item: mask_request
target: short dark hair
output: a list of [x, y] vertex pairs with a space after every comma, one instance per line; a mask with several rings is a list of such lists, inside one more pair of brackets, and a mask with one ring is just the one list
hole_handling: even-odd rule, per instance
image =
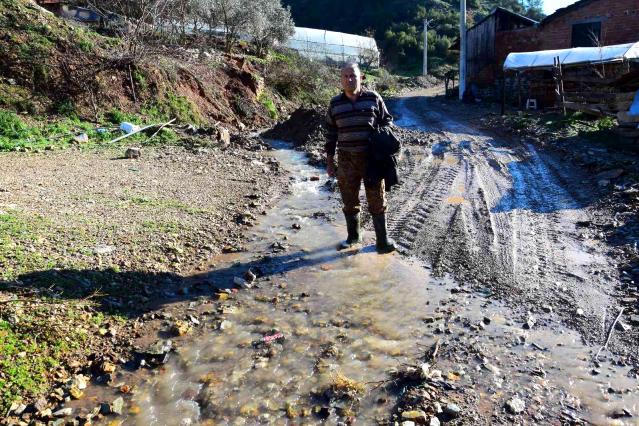
[[342, 71], [346, 69], [351, 69], [354, 71], [356, 70], [361, 72], [361, 70], [359, 64], [356, 62], [347, 62], [341, 67], [340, 71]]

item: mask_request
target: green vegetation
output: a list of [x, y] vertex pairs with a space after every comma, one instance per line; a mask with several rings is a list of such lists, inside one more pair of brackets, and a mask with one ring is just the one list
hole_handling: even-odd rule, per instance
[[129, 122], [135, 124], [141, 124], [140, 117], [133, 114], [126, 113], [114, 108], [106, 113], [106, 118], [109, 122], [113, 124], [118, 125], [123, 122]]
[[[86, 313], [83, 304], [77, 303], [59, 304], [55, 299], [41, 304], [34, 305], [17, 302], [0, 311], [0, 413], [6, 413], [13, 401], [35, 396], [45, 391], [50, 384], [53, 369], [59, 365], [72, 351], [82, 351], [88, 336], [87, 330], [78, 324], [88, 320], [96, 324], [91, 313]], [[102, 320], [105, 315], [99, 314]], [[53, 312], [60, 316], [52, 316]]]
[[36, 112], [36, 105], [32, 94], [28, 89], [21, 86], [0, 83], [0, 107], [6, 107], [21, 112], [26, 112], [32, 114]]
[[70, 99], [66, 99], [57, 103], [54, 107], [55, 111], [60, 115], [70, 118], [74, 119], [78, 119], [78, 118], [75, 106]]
[[[16, 210], [0, 211], [0, 281], [14, 279], [23, 273], [48, 269], [56, 267], [79, 267], [83, 265], [80, 259], [82, 248], [80, 244], [62, 254], [50, 252], [48, 245], [50, 241], [54, 241], [58, 236], [58, 232], [63, 232], [45, 217], [26, 213]], [[73, 230], [73, 236], [87, 245], [94, 244], [94, 239], [84, 234], [80, 229]]]
[[264, 92], [262, 92], [258, 98], [258, 100], [265, 108], [269, 114], [269, 116], [273, 119], [277, 119], [279, 115], [277, 108], [275, 104], [271, 98]]
[[54, 358], [50, 356], [50, 351], [46, 344], [27, 334], [16, 333], [8, 322], [0, 319], [0, 369], [1, 373], [0, 378], [0, 413], [5, 413], [13, 401], [18, 398], [36, 394], [44, 390], [47, 383], [46, 372], [57, 364]]
[[38, 243], [40, 236], [39, 230], [48, 227], [47, 221], [41, 217], [30, 217], [28, 220], [15, 212], [5, 212], [0, 215], [0, 279], [11, 279], [15, 278], [20, 274], [26, 271], [39, 270], [49, 268], [55, 266], [55, 262], [45, 258], [35, 247]]
[[203, 209], [190, 206], [178, 200], [170, 199], [153, 199], [146, 197], [133, 196], [125, 201], [125, 203], [131, 203], [137, 205], [151, 207], [155, 209], [172, 209], [181, 210], [189, 214], [195, 214], [208, 213], [208, 209]]
[[196, 108], [186, 97], [177, 95], [170, 92], [144, 108], [142, 112], [150, 118], [162, 121], [167, 121], [175, 117], [179, 123], [201, 124], [203, 120]]
[[73, 36], [74, 34], [73, 40], [76, 46], [82, 51], [86, 53], [92, 52], [95, 48], [95, 42], [100, 36], [96, 33], [80, 28], [74, 31]]
[[[24, 118], [10, 111], [0, 109], [0, 151], [10, 151], [19, 150], [26, 151], [67, 148], [72, 145], [77, 145], [83, 148], [96, 148], [122, 134], [115, 125], [125, 121], [141, 125], [145, 123], [167, 121], [166, 117], [156, 109], [148, 109], [149, 116], [140, 116], [124, 113], [118, 110], [111, 110], [106, 115], [107, 122], [99, 125], [83, 121], [76, 116], [73, 104], [69, 101], [63, 101], [56, 106], [57, 112], [67, 117], [51, 121]], [[180, 137], [172, 129], [164, 128], [153, 139], [149, 139], [147, 134], [141, 133], [127, 138], [126, 143], [137, 142], [135, 143], [157, 145], [177, 143]], [[77, 136], [87, 134], [88, 142], [76, 141]]]
[[0, 151], [44, 149], [54, 147], [62, 148], [71, 145], [79, 134], [86, 133], [90, 142], [87, 146], [106, 141], [113, 137], [111, 130], [107, 129], [103, 131], [98, 129], [95, 124], [82, 121], [75, 116], [73, 105], [67, 102], [63, 102], [58, 107], [60, 112], [70, 116], [59, 120], [41, 123], [36, 118], [33, 124], [27, 121], [20, 116], [12, 112], [0, 109]]
[[579, 137], [594, 141], [605, 141], [609, 144], [617, 143], [619, 138], [612, 130], [616, 125], [616, 119], [609, 117], [595, 118], [586, 114], [578, 112], [569, 112], [565, 117], [561, 114], [554, 113], [544, 114], [539, 114], [523, 113], [509, 116], [505, 118], [506, 123], [518, 134], [532, 135], [546, 139], [566, 139], [574, 137]]
[[147, 77], [143, 70], [139, 69], [136, 68], [133, 73], [133, 78], [139, 90], [144, 91], [148, 89]]
[[374, 87], [382, 96], [386, 97], [395, 95], [399, 89], [399, 82], [396, 76], [393, 75], [383, 68], [372, 70], [364, 71], [365, 79], [365, 84], [370, 87]]
[[264, 71], [266, 84], [287, 99], [304, 104], [319, 105], [326, 105], [335, 94], [340, 86], [338, 73], [333, 69], [320, 63], [314, 62], [295, 53], [272, 53], [269, 57], [269, 62]]

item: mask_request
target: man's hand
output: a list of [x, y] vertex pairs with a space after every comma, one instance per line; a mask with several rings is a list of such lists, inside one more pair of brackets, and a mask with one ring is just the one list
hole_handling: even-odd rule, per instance
[[327, 173], [329, 177], [335, 177], [336, 173], [336, 165], [335, 163], [334, 156], [327, 156]]

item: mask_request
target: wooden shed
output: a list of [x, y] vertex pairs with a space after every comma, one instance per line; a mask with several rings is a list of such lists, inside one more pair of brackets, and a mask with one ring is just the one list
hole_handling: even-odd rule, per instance
[[467, 31], [467, 81], [474, 91], [489, 88], [494, 88], [496, 78], [500, 76], [503, 62], [508, 54], [513, 50], [503, 46], [516, 40], [516, 49], [526, 50], [531, 47], [531, 43], [528, 29], [533, 29], [538, 23], [531, 19], [497, 6], [491, 13]]

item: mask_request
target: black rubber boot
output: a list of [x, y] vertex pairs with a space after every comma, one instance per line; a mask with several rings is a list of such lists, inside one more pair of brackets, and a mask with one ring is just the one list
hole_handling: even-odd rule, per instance
[[347, 239], [340, 244], [339, 249], [342, 250], [350, 248], [353, 246], [362, 242], [362, 238], [360, 232], [360, 214], [350, 215], [345, 214], [345, 216], [347, 227], [347, 232], [348, 234]]
[[395, 242], [387, 236], [386, 215], [384, 214], [377, 215], [373, 215], [372, 218], [375, 231], [376, 235], [376, 249], [379, 254], [383, 254], [392, 252], [396, 250]]

